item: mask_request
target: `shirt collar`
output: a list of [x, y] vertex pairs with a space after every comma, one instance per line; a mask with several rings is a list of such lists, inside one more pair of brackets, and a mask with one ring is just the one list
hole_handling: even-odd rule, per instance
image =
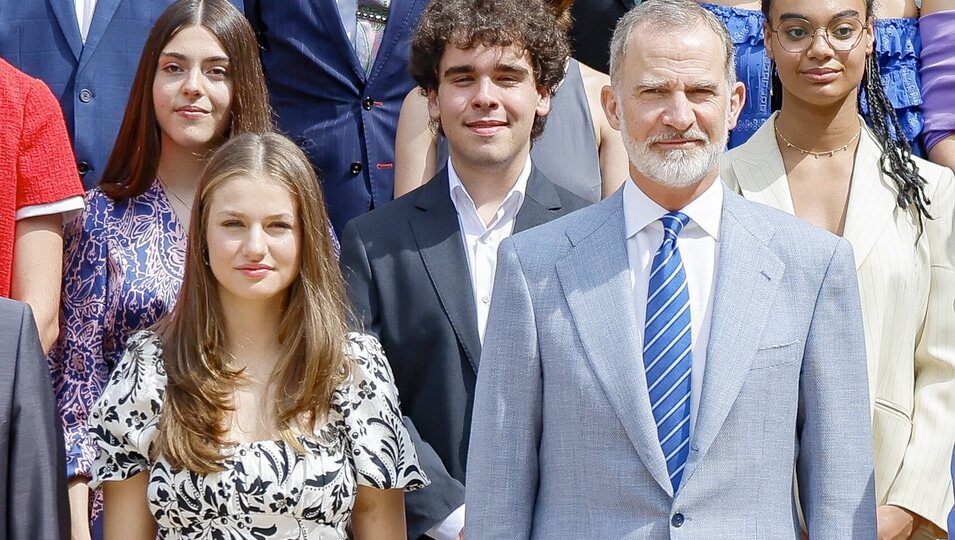
[[[528, 156], [524, 166], [515, 183], [501, 202], [499, 209], [505, 209], [505, 213], [512, 209], [515, 215], [522, 205], [526, 192], [527, 186], [532, 168], [531, 160]], [[449, 185], [452, 201], [459, 216], [465, 206], [470, 212], [477, 213], [473, 200], [454, 169], [452, 159], [448, 157], [448, 173]]]
[[[636, 184], [633, 180], [628, 178], [623, 191], [624, 205], [625, 230], [628, 240], [649, 225], [659, 220], [668, 211], [647, 196]], [[715, 240], [719, 240], [719, 231], [723, 202], [723, 184], [721, 178], [717, 178], [703, 193], [680, 210], [690, 218], [691, 222], [700, 227], [704, 232]]]

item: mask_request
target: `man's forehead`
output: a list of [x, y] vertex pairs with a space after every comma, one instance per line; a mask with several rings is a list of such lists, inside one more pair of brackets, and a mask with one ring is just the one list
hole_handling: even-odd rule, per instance
[[531, 58], [529, 52], [521, 45], [516, 44], [500, 45], [477, 43], [466, 47], [452, 42], [448, 42], [439, 64], [439, 71], [443, 72], [448, 67], [466, 65], [474, 67], [480, 66], [485, 67], [503, 65], [531, 65]]
[[[724, 72], [725, 64], [725, 50], [718, 36], [710, 30], [702, 27], [695, 29], [682, 29], [669, 33], [659, 31], [633, 35], [628, 43], [622, 66], [624, 70], [639, 78], [669, 78], [676, 75], [694, 75], [711, 78]], [[660, 39], [666, 33], [670, 39]]]

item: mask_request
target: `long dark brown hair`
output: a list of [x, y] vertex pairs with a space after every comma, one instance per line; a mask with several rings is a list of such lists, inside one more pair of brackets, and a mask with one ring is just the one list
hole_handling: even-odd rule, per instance
[[229, 366], [229, 342], [224, 323], [226, 317], [219, 299], [218, 284], [207, 261], [208, 210], [215, 192], [223, 185], [235, 178], [268, 178], [285, 186], [295, 203], [301, 235], [299, 275], [287, 289], [279, 336], [282, 349], [279, 360], [274, 367], [270, 383], [275, 391], [274, 412], [280, 438], [298, 451], [304, 451], [297, 435], [314, 432], [316, 424], [326, 418], [335, 389], [350, 375], [350, 361], [345, 352], [346, 326], [346, 305], [343, 281], [333, 249], [322, 192], [308, 159], [294, 143], [280, 135], [247, 133], [232, 138], [211, 155], [203, 171], [192, 210], [183, 284], [174, 310], [156, 328], [162, 341], [167, 383], [159, 432], [153, 451], [154, 457], [163, 456], [171, 465], [205, 475], [222, 470], [223, 449], [234, 443], [228, 439], [235, 387], [244, 381], [244, 372]]
[[231, 105], [231, 123], [225, 137], [247, 132], [264, 132], [272, 129], [272, 117], [255, 34], [245, 17], [228, 0], [178, 0], [164, 11], [153, 26], [145, 43], [116, 142], [108, 160], [99, 185], [105, 194], [115, 200], [138, 196], [147, 190], [156, 177], [161, 149], [161, 136], [155, 113], [152, 90], [160, 55], [164, 46], [181, 30], [190, 26], [202, 26], [216, 37], [228, 56], [233, 86]]
[[[933, 219], [928, 210], [930, 201], [925, 193], [925, 180], [920, 176], [918, 166], [913, 157], [912, 147], [905, 136], [893, 106], [886, 94], [875, 52], [867, 55], [865, 68], [861, 85], [867, 97], [868, 105], [868, 122], [881, 149], [880, 166], [883, 172], [894, 181], [897, 189], [896, 201], [899, 208], [906, 209], [912, 208], [921, 230], [925, 218]], [[772, 76], [773, 98], [773, 109], [780, 109], [781, 103], [782, 86], [774, 67]], [[770, 11], [773, 0], [761, 0], [761, 10], [766, 19], [766, 24], [771, 26]], [[865, 0], [866, 19], [870, 24], [874, 19], [874, 0]]]

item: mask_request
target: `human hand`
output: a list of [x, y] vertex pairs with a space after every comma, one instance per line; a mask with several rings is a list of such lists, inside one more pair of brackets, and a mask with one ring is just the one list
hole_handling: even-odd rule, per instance
[[457, 535], [458, 540], [464, 540], [465, 536], [464, 535], [464, 530], [462, 529], [458, 535], [458, 537]]
[[916, 524], [916, 515], [900, 507], [891, 505], [882, 505], [877, 510], [878, 532], [879, 540], [909, 540], [914, 532]]
[[90, 491], [87, 485], [87, 478], [81, 477], [74, 477], [69, 480], [68, 485], [68, 495], [70, 508], [71, 530], [71, 540], [91, 540], [91, 535], [89, 521], [89, 499]]

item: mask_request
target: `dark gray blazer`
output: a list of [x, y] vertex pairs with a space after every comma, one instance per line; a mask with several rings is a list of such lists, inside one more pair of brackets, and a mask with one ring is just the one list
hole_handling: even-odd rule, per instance
[[[344, 230], [340, 260], [357, 322], [380, 339], [392, 367], [400, 395], [403, 413], [407, 416], [421, 464], [433, 483], [427, 488], [406, 494], [406, 509], [410, 539], [418, 538], [464, 502], [464, 485], [472, 403], [481, 348], [467, 258], [456, 212], [450, 197], [447, 169], [443, 169], [424, 185], [389, 204], [352, 220]], [[525, 199], [516, 217], [515, 233], [542, 224], [586, 205], [586, 201], [554, 185], [534, 167], [528, 182]]]
[[69, 511], [66, 487], [66, 471], [63, 442], [46, 360], [41, 348], [31, 310], [24, 304], [0, 298], [0, 540], [66, 539], [70, 537]]

